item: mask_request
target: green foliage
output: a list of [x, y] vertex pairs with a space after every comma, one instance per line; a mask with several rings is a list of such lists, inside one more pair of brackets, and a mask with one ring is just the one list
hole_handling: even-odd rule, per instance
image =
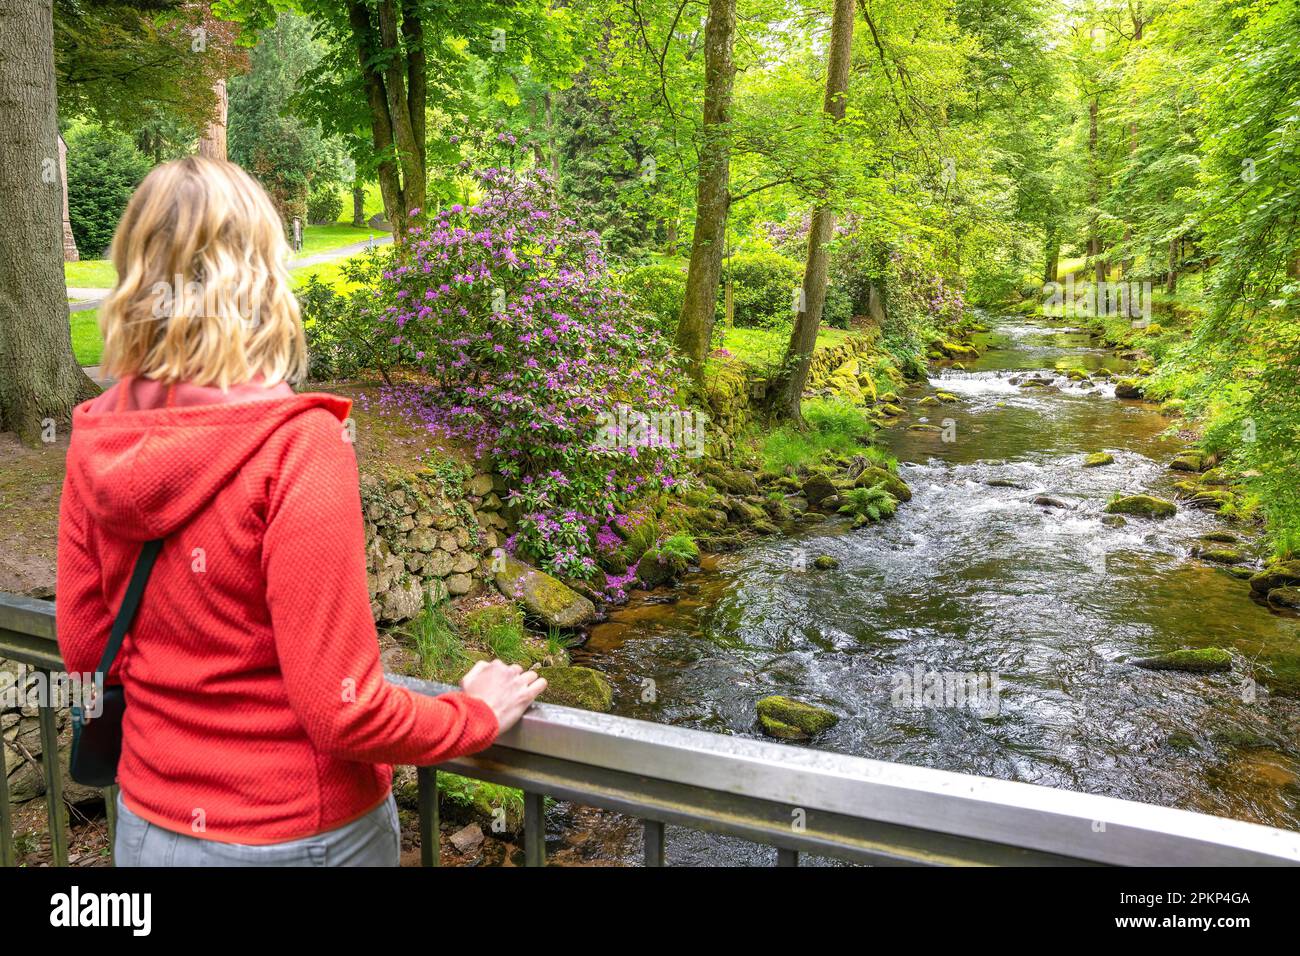
[[308, 222], [314, 225], [330, 225], [338, 222], [343, 212], [343, 200], [338, 185], [331, 182], [323, 182], [312, 186], [309, 192], [306, 210]]
[[634, 308], [644, 312], [649, 316], [652, 326], [664, 334], [670, 335], [675, 330], [685, 296], [686, 276], [685, 266], [666, 262], [637, 267], [621, 278], [620, 287], [628, 296]]
[[485, 647], [496, 657], [508, 663], [531, 664], [532, 660], [526, 649], [524, 639], [524, 616], [522, 610], [515, 604], [490, 605], [470, 612], [464, 616], [461, 627], [465, 637], [477, 645]]
[[667, 537], [659, 546], [660, 553], [667, 556], [671, 559], [678, 560], [692, 565], [699, 560], [699, 548], [691, 534], [684, 532], [680, 532]]
[[413, 642], [418, 656], [421, 676], [425, 679], [456, 680], [470, 664], [470, 659], [459, 636], [444, 613], [442, 606], [433, 602], [427, 589], [424, 595], [424, 605], [421, 614], [403, 627], [401, 633]]
[[389, 260], [389, 250], [376, 248], [344, 262], [339, 268], [346, 281], [358, 287], [353, 292], [341, 293], [313, 274], [298, 294], [308, 349], [310, 377], [315, 380], [329, 380], [356, 376], [369, 372], [378, 373], [387, 380], [389, 371], [399, 363], [402, 356], [399, 348], [376, 325], [371, 287], [379, 282]]
[[839, 509], [840, 513], [875, 522], [895, 514], [898, 502], [882, 485], [850, 489], [842, 494], [843, 503]]
[[724, 261], [723, 283], [734, 282], [733, 302], [736, 327], [764, 328], [789, 326], [793, 316], [794, 293], [803, 279], [803, 268], [801, 264], [774, 251], [764, 250], [735, 254]]
[[110, 244], [120, 218], [132, 193], [150, 169], [149, 161], [137, 152], [130, 138], [112, 130], [90, 125], [80, 125], [67, 134], [67, 172], [69, 213], [73, 234], [80, 253], [87, 258], [101, 258]]
[[802, 411], [808, 427], [804, 430], [791, 425], [783, 426], [762, 438], [759, 450], [763, 468], [766, 472], [777, 473], [814, 464], [829, 454], [840, 454], [857, 451], [876, 428], [862, 409], [843, 401], [818, 399], [806, 402]]

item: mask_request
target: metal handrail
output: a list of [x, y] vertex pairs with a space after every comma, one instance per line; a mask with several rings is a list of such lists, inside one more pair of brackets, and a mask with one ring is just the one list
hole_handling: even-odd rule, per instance
[[[525, 863], [540, 866], [545, 860], [544, 796], [627, 813], [644, 821], [647, 865], [664, 864], [664, 826], [670, 824], [733, 836], [775, 847], [779, 863], [794, 864], [801, 852], [867, 863], [925, 864], [1300, 865], [1300, 833], [1193, 812], [1035, 785], [886, 762], [538, 703], [487, 751], [418, 770], [423, 863], [438, 863], [437, 772], [446, 771], [523, 790]], [[52, 604], [0, 594], [0, 657], [51, 670], [58, 666]], [[63, 824], [57, 778], [45, 760], [52, 839], [58, 863], [66, 861], [66, 836], [54, 834]], [[391, 674], [389, 680], [418, 693], [437, 695], [453, 687]], [[7, 786], [0, 778], [0, 837], [12, 862]]]

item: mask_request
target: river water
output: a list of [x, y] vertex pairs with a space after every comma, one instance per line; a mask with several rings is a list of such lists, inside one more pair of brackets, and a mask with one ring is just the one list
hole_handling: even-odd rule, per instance
[[[768, 694], [785, 694], [829, 707], [841, 721], [810, 746], [861, 756], [1109, 795], [1300, 830], [1300, 621], [1252, 602], [1247, 584], [1189, 556], [1198, 536], [1227, 526], [1211, 513], [1184, 509], [1166, 522], [1131, 517], [1123, 528], [1102, 524], [1103, 507], [1114, 492], [1172, 495], [1168, 463], [1183, 444], [1153, 405], [1117, 399], [1110, 384], [1075, 384], [1055, 371], [1062, 366], [1123, 372], [1126, 362], [1092, 345], [1087, 334], [1039, 321], [999, 320], [979, 343], [988, 349], [964, 371], [945, 369], [905, 395], [910, 422], [946, 425], [947, 436], [894, 426], [882, 435], [915, 495], [891, 520], [853, 532], [840, 519], [715, 560], [670, 601], [653, 594], [615, 612], [576, 656], [614, 680], [616, 712], [632, 717], [756, 737], [755, 702]], [[898, 707], [893, 690], [918, 667], [997, 679], [998, 694], [975, 707]], [[774, 851], [670, 827], [669, 862], [768, 863]], [[1226, 647], [1235, 655], [1232, 673], [1203, 675], [1142, 670], [1125, 661], [1172, 649]], [[1051, 389], [1023, 389], [1012, 381], [1030, 370], [1053, 379]], [[841, 562], [835, 571], [799, 570], [823, 553]], [[1105, 449], [1116, 463], [1084, 470], [1083, 456]], [[915, 404], [942, 389], [959, 401], [935, 408]], [[1066, 509], [1032, 504], [1041, 493], [1059, 498]], [[990, 486], [1002, 478], [1020, 487]]]

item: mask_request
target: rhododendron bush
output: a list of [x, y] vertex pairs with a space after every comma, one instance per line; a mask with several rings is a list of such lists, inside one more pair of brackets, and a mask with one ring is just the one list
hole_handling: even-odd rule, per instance
[[560, 213], [551, 181], [542, 170], [523, 173], [494, 168], [475, 172], [477, 201], [421, 218], [395, 251], [371, 313], [393, 345], [430, 374], [426, 385], [398, 387], [390, 396], [413, 409], [432, 427], [473, 443], [479, 455], [490, 455], [512, 489], [506, 503], [519, 507], [520, 526], [510, 545], [556, 573], [587, 578], [595, 569], [596, 536], [633, 499], [677, 486], [681, 449], [637, 423], [675, 412], [676, 377], [667, 340], [646, 325], [610, 281], [599, 238]]

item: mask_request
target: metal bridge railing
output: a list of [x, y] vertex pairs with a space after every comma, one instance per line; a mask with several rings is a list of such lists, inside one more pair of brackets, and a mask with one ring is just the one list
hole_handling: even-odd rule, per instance
[[[481, 753], [418, 770], [422, 863], [439, 864], [437, 773], [441, 770], [520, 789], [524, 794], [524, 844], [526, 865], [545, 865], [544, 798], [549, 797], [626, 813], [644, 822], [646, 866], [665, 865], [664, 828], [669, 823], [776, 847], [778, 865], [796, 865], [801, 853], [875, 864], [1093, 864], [1187, 866], [1300, 865], [1300, 834], [1208, 815], [1033, 785], [897, 764], [664, 725], [552, 705], [536, 705], [496, 745]], [[0, 658], [55, 672], [62, 668], [55, 641], [53, 604], [0, 593]], [[47, 805], [54, 863], [67, 864], [67, 831], [56, 754], [56, 716], [52, 707], [40, 712]], [[6, 780], [0, 773], [0, 865], [14, 865], [13, 834]], [[419, 693], [438, 694], [453, 688], [392, 674], [388, 679]]]

